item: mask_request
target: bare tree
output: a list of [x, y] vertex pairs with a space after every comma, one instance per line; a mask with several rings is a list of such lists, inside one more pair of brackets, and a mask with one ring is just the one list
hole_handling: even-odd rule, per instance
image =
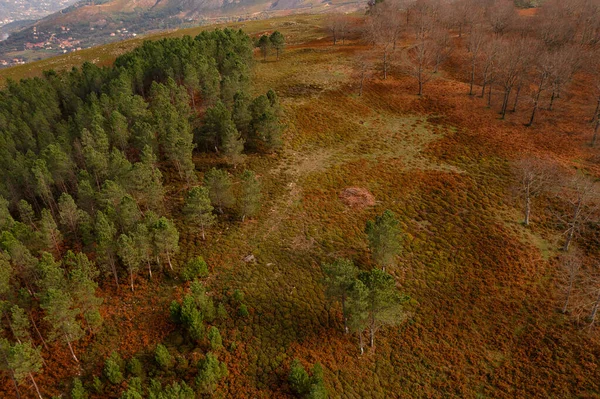
[[586, 62], [587, 72], [592, 76], [593, 82], [592, 88], [595, 101], [595, 106], [593, 114], [590, 120], [590, 124], [600, 117], [600, 50], [597, 50], [590, 53], [589, 58], [589, 62]]
[[576, 284], [580, 276], [582, 265], [581, 255], [577, 253], [572, 253], [568, 254], [563, 254], [559, 259], [559, 264], [560, 268], [559, 272], [560, 284], [565, 296], [564, 303], [561, 310], [563, 314], [566, 314], [569, 309], [575, 288], [576, 288]]
[[525, 72], [526, 65], [529, 58], [529, 50], [530, 44], [526, 39], [522, 39], [516, 42], [512, 41], [506, 41], [502, 42], [499, 53], [498, 62], [498, 82], [504, 91], [503, 101], [500, 113], [502, 119], [505, 117], [507, 110], [511, 92], [522, 77], [521, 75]]
[[349, 25], [349, 20], [348, 16], [339, 14], [334, 14], [329, 16], [325, 24], [326, 28], [332, 35], [333, 45], [336, 45], [340, 38], [343, 46]]
[[533, 51], [534, 57], [534, 76], [533, 80], [535, 87], [531, 94], [533, 105], [532, 112], [529, 121], [525, 126], [532, 126], [534, 122], [536, 114], [538, 110], [541, 96], [544, 91], [548, 89], [552, 66], [550, 59], [550, 56], [545, 48], [539, 46]]
[[423, 93], [423, 87], [433, 76], [435, 72], [436, 54], [435, 47], [435, 43], [427, 37], [423, 36], [410, 48], [405, 52], [402, 62], [404, 71], [410, 76], [414, 77], [418, 83], [418, 94], [420, 97]]
[[366, 38], [382, 53], [382, 61], [383, 79], [387, 79], [391, 54], [394, 50], [396, 41], [398, 36], [398, 30], [397, 25], [399, 21], [392, 17], [390, 17], [391, 7], [382, 5], [386, 3], [380, 3], [373, 7], [366, 23]]
[[481, 97], [485, 97], [485, 90], [489, 85], [488, 102], [488, 106], [491, 106], [491, 98], [492, 86], [496, 78], [498, 67], [498, 60], [501, 47], [499, 41], [495, 40], [491, 40], [486, 42], [483, 46], [483, 56], [481, 61], [482, 79], [482, 86]]
[[434, 57], [435, 57], [434, 64], [434, 73], [437, 73], [440, 66], [443, 63], [448, 59], [450, 55], [453, 50], [453, 45], [448, 30], [442, 26], [438, 26], [432, 30], [431, 35], [431, 40], [433, 45]]
[[497, 36], [501, 36], [509, 30], [515, 22], [517, 17], [517, 13], [513, 1], [509, 0], [496, 0], [487, 10], [487, 18], [492, 30]]
[[450, 16], [453, 26], [458, 27], [459, 37], [461, 37], [465, 31], [471, 31], [476, 23], [482, 19], [484, 11], [481, 2], [477, 0], [457, 0], [449, 4], [449, 10]]
[[570, 82], [580, 66], [581, 60], [581, 53], [580, 49], [573, 46], [565, 46], [551, 53], [551, 64], [550, 81], [552, 92], [548, 110], [552, 110], [555, 99], [559, 98], [565, 86]]
[[469, 95], [474, 95], [473, 90], [475, 79], [476, 69], [478, 61], [481, 55], [487, 39], [487, 36], [481, 26], [476, 26], [471, 29], [467, 44], [467, 49], [469, 53], [470, 79], [470, 84]]
[[545, 2], [537, 14], [535, 21], [537, 35], [548, 49], [554, 49], [559, 48], [573, 41], [576, 34], [576, 27], [572, 11], [569, 6], [568, 2], [561, 0], [551, 0]]
[[600, 41], [600, 5], [597, 1], [591, 0], [580, 0], [574, 6], [576, 9], [577, 18], [576, 25], [577, 23], [580, 39], [580, 44], [585, 45], [597, 45]]
[[557, 175], [556, 168], [552, 166], [549, 162], [535, 158], [530, 157], [521, 159], [515, 162], [513, 166], [513, 172], [517, 180], [516, 192], [523, 203], [523, 208], [524, 218], [523, 225], [529, 226], [533, 200], [545, 192], [549, 187], [550, 183], [554, 180]]
[[362, 96], [365, 82], [370, 76], [371, 74], [373, 64], [372, 61], [373, 57], [369, 52], [360, 54], [357, 58], [356, 62], [359, 72], [359, 96]]
[[558, 215], [558, 220], [564, 227], [565, 242], [563, 246], [563, 251], [567, 252], [573, 240], [583, 229], [587, 223], [595, 217], [598, 205], [598, 190], [597, 183], [587, 176], [580, 173], [570, 179], [563, 185], [560, 196], [567, 204], [566, 210]]

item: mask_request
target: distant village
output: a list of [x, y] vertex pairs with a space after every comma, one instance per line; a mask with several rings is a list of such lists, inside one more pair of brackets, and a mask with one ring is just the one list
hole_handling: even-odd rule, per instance
[[[15, 56], [11, 57], [6, 56], [0, 59], [0, 67], [6, 67], [23, 64], [32, 60], [16, 55], [22, 52], [32, 51], [36, 52], [43, 51], [47, 53], [62, 54], [79, 51], [88, 47], [81, 43], [83, 41], [75, 37], [71, 33], [71, 29], [66, 26], [57, 27], [54, 31], [40, 31], [35, 26], [31, 28], [30, 41], [26, 41], [23, 45], [23, 48], [14, 52]], [[110, 32], [102, 32], [99, 36], [107, 36], [118, 40], [136, 37], [136, 33], [131, 32], [126, 28], [120, 28]], [[89, 27], [90, 32], [94, 32], [97, 28]]]

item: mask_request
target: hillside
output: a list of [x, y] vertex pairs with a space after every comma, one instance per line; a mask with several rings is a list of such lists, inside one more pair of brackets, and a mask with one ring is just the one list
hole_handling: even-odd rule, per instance
[[[251, 98], [274, 89], [282, 109], [282, 147], [274, 152], [247, 151], [241, 164], [229, 165], [220, 155], [197, 148], [193, 155], [193, 170], [201, 182], [212, 167], [220, 167], [237, 178], [244, 168], [254, 170], [262, 188], [262, 206], [256, 216], [242, 220], [228, 209], [209, 230], [204, 241], [181, 212], [188, 188], [173, 167], [163, 162], [166, 210], [179, 230], [179, 253], [173, 260], [175, 272], [165, 267], [150, 280], [143, 272], [135, 276], [136, 292], [115, 288], [111, 278], [102, 279], [97, 294], [105, 300], [99, 310], [105, 320], [102, 329], [73, 344], [82, 364], [73, 361], [66, 345], [54, 341], [44, 353], [44, 371], [36, 375], [44, 397], [68, 395], [77, 376], [94, 398], [117, 398], [134, 385], [130, 368], [121, 367], [129, 381], [111, 385], [106, 379], [105, 361], [114, 350], [126, 361], [136, 356], [144, 364], [143, 383], [155, 377], [167, 382], [183, 380], [193, 384], [197, 364], [205, 364], [206, 338], [196, 345], [185, 337], [184, 328], [170, 320], [170, 305], [190, 292], [190, 283], [181, 281], [180, 272], [188, 260], [201, 255], [211, 271], [203, 280], [209, 297], [224, 304], [229, 316], [214, 322], [222, 334], [223, 346], [215, 352], [230, 372], [210, 391], [210, 396], [259, 398], [294, 397], [289, 377], [292, 361], [297, 358], [308, 370], [318, 363], [323, 367], [324, 383], [331, 398], [446, 397], [477, 398], [594, 398], [600, 394], [600, 332], [588, 316], [598, 302], [598, 242], [597, 207], [577, 232], [569, 254], [577, 253], [587, 278], [577, 279], [577, 295], [567, 312], [560, 312], [565, 300], [564, 251], [567, 221], [557, 221], [556, 214], [571, 209], [558, 184], [578, 171], [596, 182], [600, 175], [598, 148], [591, 145], [596, 101], [590, 71], [581, 67], [549, 110], [550, 88], [545, 92], [536, 123], [526, 127], [536, 96], [517, 102], [510, 92], [510, 110], [500, 119], [503, 92], [497, 79], [488, 97], [469, 96], [466, 38], [453, 29], [451, 40], [456, 49], [426, 83], [420, 97], [417, 82], [396, 58], [384, 80], [380, 52], [354, 30], [334, 46], [326, 15], [296, 15], [226, 25], [255, 37], [278, 30], [286, 37], [286, 47], [277, 61], [273, 52], [264, 59], [256, 49], [251, 74]], [[411, 299], [403, 305], [403, 317], [378, 330], [374, 347], [360, 354], [357, 333], [344, 334], [341, 305], [325, 296], [323, 265], [348, 257], [364, 272], [378, 269], [364, 227], [387, 209], [398, 219], [401, 249], [389, 271], [397, 288]], [[45, 69], [67, 70], [88, 60], [103, 67], [143, 43], [134, 39], [0, 71], [3, 80], [40, 76]], [[522, 223], [522, 203], [514, 192], [520, 181], [514, 172], [516, 161], [530, 157], [547, 161], [566, 175], [552, 180], [552, 188], [535, 198], [531, 226]], [[151, 40], [197, 35], [214, 27], [199, 27], [146, 37]], [[162, 342], [173, 356], [172, 365], [160, 370], [155, 349]], [[9, 375], [4, 372], [0, 396], [16, 397]], [[398, 40], [397, 51], [413, 49], [413, 35]], [[365, 26], [364, 16], [352, 16], [347, 23], [353, 27]], [[27, 382], [20, 385], [22, 397], [36, 397]], [[198, 116], [205, 116], [205, 105], [193, 109]], [[95, 375], [105, 388], [96, 388]], [[535, 80], [527, 83], [535, 94]]]
[[0, 59], [17, 60], [27, 62], [125, 39], [150, 32], [162, 30], [232, 21], [255, 20], [301, 12], [318, 13], [335, 11], [340, 12], [351, 12], [364, 9], [366, 0], [342, 1], [301, 0], [283, 1], [248, 0], [236, 1], [214, 0], [118, 0], [89, 1], [85, 0], [76, 3], [72, 6], [34, 22], [23, 25], [18, 25], [18, 29], [11, 29], [9, 38], [0, 42]]

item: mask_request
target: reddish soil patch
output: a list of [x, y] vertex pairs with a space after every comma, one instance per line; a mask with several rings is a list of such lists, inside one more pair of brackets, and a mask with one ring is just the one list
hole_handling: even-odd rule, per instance
[[343, 190], [340, 194], [340, 198], [342, 202], [346, 205], [350, 207], [357, 208], [362, 208], [375, 205], [375, 197], [367, 190], [363, 188], [354, 187], [350, 187]]

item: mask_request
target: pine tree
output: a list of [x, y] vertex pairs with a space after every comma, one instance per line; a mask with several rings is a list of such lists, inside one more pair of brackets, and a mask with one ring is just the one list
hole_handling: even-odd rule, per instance
[[23, 309], [17, 305], [13, 305], [10, 309], [10, 329], [18, 343], [22, 343], [24, 342], [31, 341], [30, 327], [31, 325], [29, 317]]
[[228, 373], [225, 363], [219, 361], [217, 357], [212, 353], [210, 352], [206, 354], [206, 358], [198, 363], [198, 375], [196, 379], [196, 383], [201, 391], [207, 393], [213, 393], [219, 381], [226, 376]]
[[173, 222], [162, 216], [153, 226], [153, 233], [154, 239], [153, 241], [157, 254], [165, 256], [170, 269], [173, 270], [171, 257], [179, 252], [179, 233]]
[[270, 47], [271, 47], [271, 43], [269, 39], [269, 36], [265, 35], [262, 35], [259, 39], [257, 43], [257, 48], [258, 46], [263, 57], [263, 61], [266, 61]]
[[120, 384], [123, 380], [123, 375], [121, 371], [121, 364], [123, 363], [121, 358], [118, 353], [112, 352], [109, 358], [106, 359], [104, 369], [104, 374], [110, 383], [115, 384], [113, 385]]
[[325, 275], [324, 282], [326, 288], [325, 292], [327, 297], [334, 300], [339, 300], [342, 306], [342, 314], [344, 322], [344, 329], [347, 334], [348, 332], [348, 313], [346, 307], [346, 301], [347, 299], [353, 284], [358, 274], [358, 269], [351, 260], [343, 259], [338, 259], [330, 264], [323, 264], [322, 268]]
[[230, 178], [227, 172], [223, 170], [213, 168], [206, 173], [204, 178], [205, 184], [208, 189], [210, 201], [222, 214], [224, 208], [232, 206], [234, 202], [234, 198], [231, 191], [232, 183]]
[[129, 236], [125, 234], [120, 234], [117, 244], [118, 250], [118, 254], [121, 260], [126, 267], [130, 276], [130, 284], [132, 292], [134, 291], [134, 276], [138, 271], [140, 267], [141, 263], [141, 259], [139, 249], [135, 247], [135, 241]]
[[210, 343], [210, 347], [212, 351], [216, 351], [222, 348], [223, 347], [222, 342], [222, 338], [218, 328], [214, 326], [213, 326], [208, 329], [208, 331], [207, 336], [209, 340]]
[[10, 261], [10, 256], [4, 252], [0, 250], [0, 298], [4, 297], [8, 293], [10, 292], [11, 284], [11, 280], [13, 276], [14, 271]]
[[280, 52], [282, 51], [285, 46], [285, 38], [279, 31], [275, 31], [270, 35], [269, 40], [271, 45], [276, 51], [277, 61], [279, 58]]
[[50, 250], [55, 251], [56, 255], [60, 253], [60, 247], [62, 243], [62, 235], [53, 217], [51, 212], [47, 209], [43, 209], [41, 214], [41, 218], [39, 222], [39, 228], [40, 234], [43, 244], [43, 248], [46, 250]]
[[370, 336], [370, 346], [373, 348], [375, 344], [375, 333], [382, 327], [386, 325], [395, 325], [400, 323], [403, 319], [403, 311], [402, 304], [410, 299], [406, 296], [402, 296], [396, 288], [394, 278], [389, 274], [384, 271], [378, 269], [374, 269], [369, 272], [364, 272], [360, 273], [358, 278], [363, 283], [367, 290], [368, 319], [367, 324]]
[[117, 250], [116, 234], [117, 232], [115, 226], [103, 212], [98, 211], [96, 215], [96, 239], [98, 247], [98, 253], [100, 261], [109, 271], [113, 273], [117, 289], [119, 288], [119, 282], [116, 262]]
[[139, 221], [141, 220], [142, 216], [137, 203], [136, 202], [133, 197], [127, 194], [123, 197], [118, 205], [117, 209], [118, 221], [121, 231], [126, 232], [130, 232]]
[[290, 372], [288, 376], [288, 382], [293, 393], [301, 397], [309, 393], [310, 387], [310, 378], [304, 367], [298, 359], [294, 359], [290, 367]]
[[100, 305], [103, 303], [103, 299], [96, 296], [98, 285], [95, 281], [99, 274], [97, 269], [84, 253], [75, 253], [68, 251], [62, 262], [69, 271], [69, 291], [73, 298], [74, 302], [80, 311], [83, 319], [91, 332], [97, 332], [102, 324], [103, 320], [99, 310]]
[[261, 196], [261, 187], [260, 183], [257, 179], [255, 173], [249, 170], [245, 170], [241, 177], [241, 185], [240, 194], [238, 200], [241, 217], [243, 222], [246, 217], [254, 217], [260, 208]]
[[167, 348], [163, 344], [158, 344], [155, 350], [155, 360], [158, 365], [164, 370], [168, 370], [172, 365], [173, 359]]
[[80, 310], [74, 307], [72, 298], [63, 290], [54, 288], [50, 288], [45, 292], [43, 301], [41, 307], [46, 311], [45, 319], [52, 328], [50, 335], [50, 340], [58, 339], [63, 340], [68, 346], [73, 358], [79, 362], [73, 350], [72, 342], [78, 340], [83, 336], [83, 332], [79, 323], [76, 318]]
[[132, 236], [134, 244], [138, 251], [141, 262], [146, 263], [148, 269], [149, 277], [152, 278], [152, 270], [151, 261], [154, 253], [153, 249], [151, 232], [145, 222], [139, 222], [135, 227]]
[[5, 198], [0, 195], [0, 231], [9, 230], [12, 226], [14, 224], [14, 220], [9, 210], [9, 202]]
[[30, 379], [36, 391], [38, 398], [42, 399], [39, 389], [35, 380], [33, 374], [41, 371], [42, 365], [42, 357], [39, 349], [33, 347], [30, 342], [12, 344], [4, 338], [0, 338], [0, 364], [2, 368], [10, 372], [12, 378], [17, 392], [19, 392], [17, 383], [21, 382], [27, 378]]
[[352, 285], [347, 300], [347, 304], [346, 306], [348, 317], [347, 323], [349, 330], [357, 334], [359, 342], [360, 353], [364, 354], [364, 348], [363, 333], [367, 326], [369, 316], [368, 289], [361, 280], [355, 279]]
[[205, 145], [210, 148], [214, 147], [218, 151], [222, 151], [224, 156], [234, 165], [238, 164], [242, 159], [241, 154], [244, 148], [244, 141], [241, 137], [232, 118], [231, 113], [222, 102], [218, 102], [216, 105], [208, 109], [204, 117], [203, 125], [200, 132], [200, 139], [205, 142]]
[[31, 172], [33, 176], [35, 194], [41, 197], [46, 207], [54, 212], [55, 208], [55, 203], [52, 191], [52, 186], [54, 182], [51, 174], [47, 167], [46, 162], [42, 159], [36, 159], [31, 169]]
[[273, 91], [269, 91], [266, 95], [259, 96], [253, 100], [249, 107], [252, 118], [250, 124], [249, 140], [254, 147], [259, 148], [261, 144], [265, 146], [268, 151], [275, 150], [281, 146], [281, 136], [282, 126], [279, 121], [281, 112], [276, 95]]
[[130, 175], [131, 179], [130, 185], [131, 189], [131, 193], [137, 203], [151, 210], [157, 211], [163, 208], [164, 190], [162, 183], [162, 175], [160, 171], [156, 166], [157, 160], [150, 146], [146, 145], [143, 150], [141, 157], [142, 161], [134, 164]]
[[211, 201], [209, 197], [209, 193], [206, 187], [195, 187], [189, 191], [186, 197], [183, 213], [189, 226], [200, 227], [202, 234], [202, 238], [205, 239], [205, 230], [213, 224], [214, 224], [216, 218], [214, 214], [212, 213], [214, 208], [211, 204]]
[[65, 192], [61, 194], [58, 203], [60, 222], [63, 226], [67, 227], [70, 231], [75, 234], [77, 233], [78, 225], [81, 215], [80, 211], [77, 206], [71, 195]]
[[[32, 207], [26, 200], [23, 199], [18, 202], [17, 206], [19, 215], [21, 222], [22, 222], [30, 226], [35, 228], [35, 213]], [[0, 224], [0, 230], [2, 230], [1, 223]], [[0, 221], [2, 217], [0, 214]]]
[[73, 381], [73, 387], [71, 391], [71, 399], [86, 399], [89, 397], [80, 379], [76, 377]]
[[386, 267], [392, 266], [396, 263], [396, 258], [400, 252], [401, 248], [399, 237], [400, 232], [399, 223], [392, 211], [386, 210], [381, 216], [377, 216], [374, 221], [368, 221], [365, 229], [374, 261], [385, 271]]
[[186, 264], [182, 272], [181, 276], [184, 281], [192, 281], [198, 278], [207, 277], [209, 273], [208, 266], [204, 260], [200, 255], [189, 260]]

